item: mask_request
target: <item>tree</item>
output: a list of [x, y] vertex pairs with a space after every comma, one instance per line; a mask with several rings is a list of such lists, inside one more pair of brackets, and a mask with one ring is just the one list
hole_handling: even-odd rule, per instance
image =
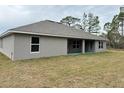
[[122, 36], [119, 43], [119, 47], [120, 49], [124, 49], [124, 36]]
[[118, 18], [120, 22], [120, 33], [123, 37], [124, 35], [124, 10], [123, 12], [124, 8], [124, 7], [120, 7], [120, 12], [118, 16]]
[[[73, 25], [72, 27], [76, 28], [77, 29], [83, 29], [82, 26], [81, 25], [77, 23], [78, 24]], [[85, 30], [83, 30], [83, 31], [84, 31]]]
[[97, 16], [95, 16], [91, 13], [89, 13], [88, 16], [88, 32], [93, 33], [98, 33], [98, 29], [99, 31], [101, 29], [99, 25], [100, 21], [99, 22], [99, 17]]
[[85, 31], [87, 31], [88, 22], [87, 15], [88, 14], [84, 13], [83, 16], [81, 23], [82, 29]]
[[117, 16], [116, 14], [113, 18], [111, 23], [109, 22], [105, 23], [104, 28], [104, 29], [107, 33], [107, 37], [109, 41], [109, 46], [111, 46], [113, 48], [119, 48], [119, 46], [122, 40], [122, 36], [120, 34], [118, 30], [119, 26], [118, 14]]
[[106, 36], [108, 39], [109, 40], [107, 44], [109, 45], [107, 46], [111, 46], [111, 36], [112, 38], [111, 33], [111, 24], [112, 23], [108, 22], [104, 24], [104, 29], [107, 33]]
[[102, 28], [99, 26], [100, 20], [99, 22], [99, 17], [97, 16], [95, 16], [91, 13], [87, 14], [85, 13], [84, 12], [83, 17], [81, 21], [81, 25], [83, 30], [87, 32], [94, 33], [98, 33], [98, 31]]
[[112, 18], [111, 27], [111, 32], [110, 30], [109, 35], [111, 38], [111, 44], [113, 48], [118, 48], [118, 45], [120, 41], [121, 37], [119, 31], [118, 32], [119, 24], [118, 15], [115, 15], [113, 19]]
[[111, 30], [111, 24], [112, 23], [108, 22], [104, 24], [104, 29], [107, 33], [108, 32]]
[[71, 26], [75, 25], [76, 23], [80, 21], [80, 20], [81, 19], [77, 18], [70, 16], [68, 16], [59, 21], [62, 23], [66, 25]]
[[93, 33], [98, 33], [98, 31], [102, 28], [99, 26], [100, 20], [99, 22], [99, 17], [97, 16], [95, 16], [91, 13], [88, 14], [84, 13], [83, 16], [83, 18], [81, 19], [70, 16], [68, 16], [64, 18], [61, 20], [59, 21], [62, 23], [66, 25], [75, 27], [77, 29], [82, 29], [82, 31]]

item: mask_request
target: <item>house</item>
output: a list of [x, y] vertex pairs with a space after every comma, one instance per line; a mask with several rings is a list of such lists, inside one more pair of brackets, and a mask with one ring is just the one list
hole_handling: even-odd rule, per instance
[[46, 21], [42, 21], [35, 23], [19, 27], [12, 29], [9, 30], [0, 35], [0, 52], [1, 52], [10, 58], [10, 59], [15, 60], [29, 59], [43, 57], [55, 56], [62, 55], [66, 55], [72, 53], [77, 53], [96, 52], [101, 52], [106, 50], [106, 40], [105, 38], [90, 34], [90, 33], [70, 27], [67, 26], [58, 22], [51, 21], [49, 20], [44, 20]]

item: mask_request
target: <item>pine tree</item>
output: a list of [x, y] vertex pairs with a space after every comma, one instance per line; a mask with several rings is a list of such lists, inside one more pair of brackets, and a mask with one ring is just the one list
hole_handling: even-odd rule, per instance
[[79, 22], [80, 20], [80, 19], [75, 17], [69, 16], [66, 17], [59, 21], [62, 23], [68, 26], [72, 26], [76, 24], [76, 22]]

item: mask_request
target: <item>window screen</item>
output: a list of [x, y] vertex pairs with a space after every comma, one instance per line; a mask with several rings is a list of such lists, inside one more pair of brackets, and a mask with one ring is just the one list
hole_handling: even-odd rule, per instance
[[80, 48], [80, 41], [78, 40], [74, 40], [72, 44], [73, 48]]
[[32, 37], [31, 40], [31, 52], [39, 52], [39, 37]]
[[39, 37], [32, 37], [32, 39], [31, 43], [34, 44], [39, 44]]

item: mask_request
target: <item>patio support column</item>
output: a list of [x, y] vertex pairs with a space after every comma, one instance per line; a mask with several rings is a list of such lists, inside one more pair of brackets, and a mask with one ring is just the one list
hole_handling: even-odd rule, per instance
[[95, 40], [94, 52], [98, 52], [99, 43], [100, 42]]
[[82, 40], [82, 53], [85, 53], [85, 40]]

